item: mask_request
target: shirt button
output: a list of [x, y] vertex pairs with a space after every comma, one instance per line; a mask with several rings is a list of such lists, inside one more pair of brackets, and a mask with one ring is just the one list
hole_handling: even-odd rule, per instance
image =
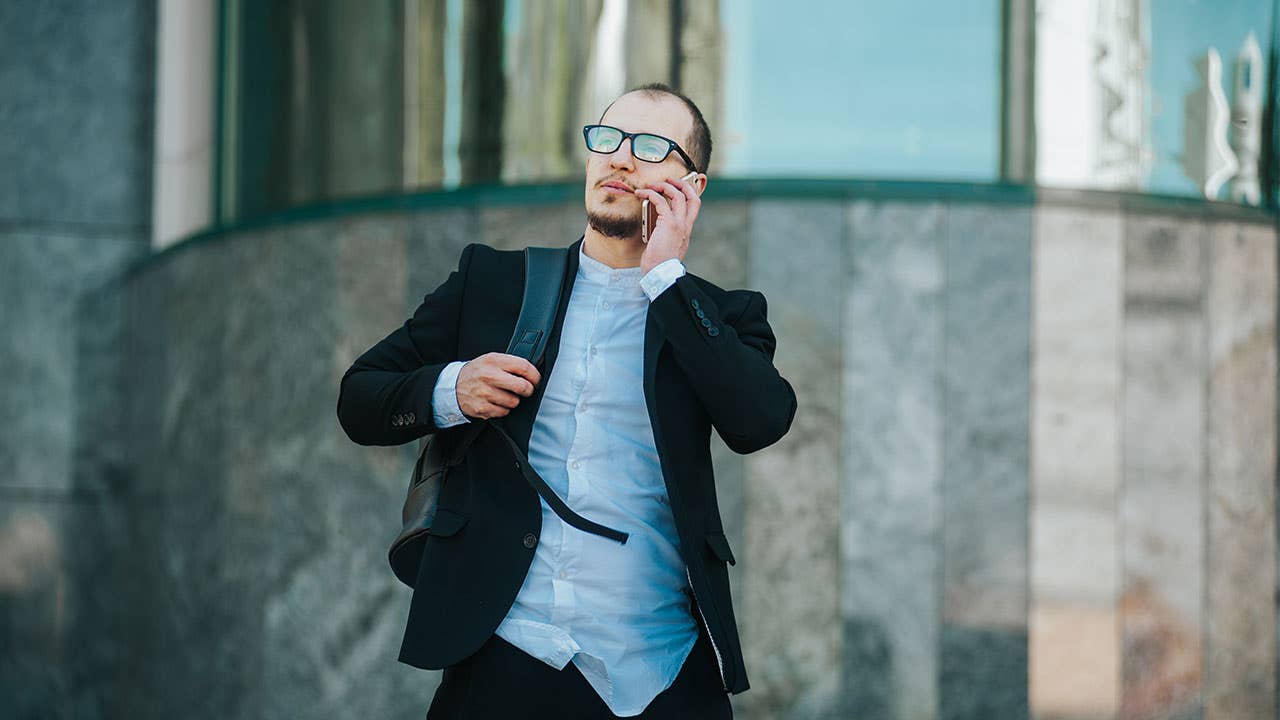
[[534, 548], [537, 542], [537, 537], [532, 533], [527, 533], [523, 539], [523, 546], [530, 549]]
[[574, 469], [579, 469], [580, 467], [580, 462], [578, 461], [573, 461], [570, 466]]
[[602, 303], [603, 308], [607, 310], [611, 308], [611, 303], [607, 301], [606, 301]]
[[560, 579], [566, 579], [568, 575], [567, 571], [561, 570], [558, 575]]
[[597, 354], [597, 350], [596, 346], [591, 346], [589, 350], [589, 353], [593, 356]]

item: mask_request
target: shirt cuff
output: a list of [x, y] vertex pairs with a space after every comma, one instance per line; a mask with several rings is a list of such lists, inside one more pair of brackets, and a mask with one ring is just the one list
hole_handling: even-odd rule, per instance
[[456, 394], [456, 383], [458, 374], [466, 362], [462, 361], [453, 361], [446, 366], [439, 376], [433, 392], [432, 405], [435, 424], [440, 428], [444, 428], [465, 423], [471, 421], [460, 410]]
[[673, 284], [680, 277], [686, 274], [686, 267], [679, 258], [671, 258], [655, 266], [640, 279], [640, 286], [652, 302], [665, 290]]

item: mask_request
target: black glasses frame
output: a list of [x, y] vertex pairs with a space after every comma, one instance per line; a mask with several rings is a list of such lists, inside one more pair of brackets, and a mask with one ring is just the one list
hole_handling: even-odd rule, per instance
[[[698, 171], [690, 156], [681, 148], [677, 142], [663, 136], [648, 132], [630, 133], [616, 127], [600, 124], [590, 124], [583, 127], [584, 141], [589, 151], [604, 154], [611, 154], [618, 149], [608, 151], [592, 149], [589, 137], [590, 130], [597, 128], [605, 128], [614, 130], [621, 134], [622, 138], [619, 142], [619, 148], [624, 140], [631, 139], [630, 151], [634, 158], [645, 162], [660, 163], [666, 160], [672, 150], [678, 153], [685, 165], [691, 170]], [[635, 155], [635, 138], [639, 136], [648, 136], [664, 141], [669, 144], [667, 150], [659, 160], [649, 160]]]

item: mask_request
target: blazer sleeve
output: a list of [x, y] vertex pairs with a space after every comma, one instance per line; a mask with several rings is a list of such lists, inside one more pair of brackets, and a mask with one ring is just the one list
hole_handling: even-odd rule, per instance
[[769, 446], [784, 436], [789, 429], [797, 408], [796, 396], [791, 384], [779, 374], [773, 363], [776, 340], [767, 318], [767, 303], [763, 294], [751, 290], [744, 308], [732, 322], [727, 322], [724, 313], [687, 273], [656, 298], [650, 306], [672, 347], [675, 360], [689, 378], [713, 425], [728, 447], [737, 453], [746, 454]]
[[458, 359], [458, 327], [467, 275], [475, 244], [464, 247], [458, 266], [440, 286], [426, 296], [410, 318], [356, 359], [340, 380], [337, 408], [339, 423], [350, 439], [357, 444], [387, 446], [403, 444], [443, 429], [435, 424], [432, 401], [438, 378], [449, 363]]

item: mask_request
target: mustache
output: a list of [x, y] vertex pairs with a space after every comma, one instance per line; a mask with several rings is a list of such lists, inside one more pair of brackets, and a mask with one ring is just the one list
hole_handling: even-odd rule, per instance
[[625, 186], [634, 192], [636, 188], [622, 178], [616, 177], [609, 177], [601, 180], [596, 183], [596, 187], [602, 186], [607, 183], [614, 182]]

